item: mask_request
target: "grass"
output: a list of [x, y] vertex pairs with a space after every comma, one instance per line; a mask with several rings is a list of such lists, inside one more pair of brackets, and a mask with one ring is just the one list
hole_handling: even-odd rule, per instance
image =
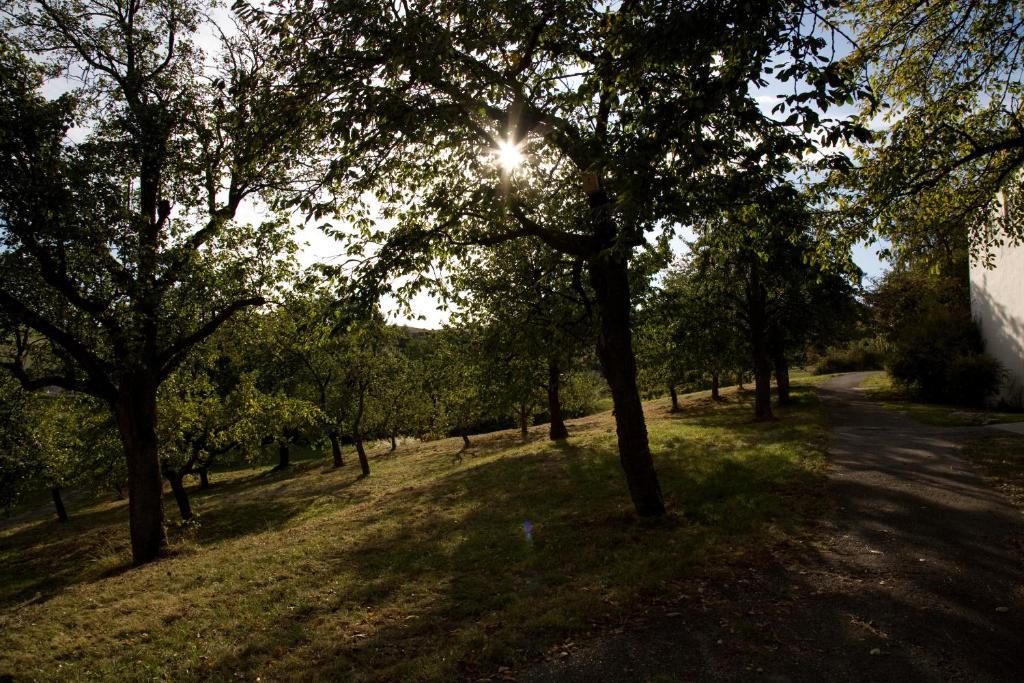
[[1024, 436], [1008, 433], [988, 434], [972, 438], [966, 442], [962, 448], [961, 453], [980, 470], [985, 477], [993, 481], [997, 488], [1001, 491], [1017, 506], [1024, 507]]
[[943, 426], [970, 426], [997, 423], [1024, 422], [1024, 412], [1009, 412], [914, 401], [896, 386], [889, 375], [882, 371], [867, 378], [860, 386], [868, 396], [885, 407], [902, 412], [911, 418], [922, 423]]
[[171, 531], [169, 558], [129, 570], [125, 503], [103, 500], [71, 509], [72, 522], [60, 526], [46, 516], [0, 530], [0, 679], [244, 679], [410, 680], [471, 678], [538, 657], [582, 633], [604, 630], [656, 599], [666, 584], [765, 550], [801, 529], [820, 509], [827, 430], [825, 417], [810, 388], [797, 388], [795, 404], [770, 423], [751, 422], [750, 394], [727, 390], [725, 403], [712, 402], [702, 393], [684, 398], [684, 413], [670, 414], [667, 399], [645, 404], [652, 448], [674, 522], [647, 528], [635, 523], [615, 450], [613, 419], [607, 412], [570, 422], [571, 439], [558, 445], [545, 440], [545, 425], [533, 429], [524, 443], [513, 430], [477, 437], [469, 452], [455, 439], [405, 446], [392, 456], [382, 447], [372, 454], [373, 475], [361, 480], [352, 461], [337, 471], [322, 460], [306, 461], [281, 474], [252, 468], [214, 474], [212, 490], [193, 493], [200, 524]]

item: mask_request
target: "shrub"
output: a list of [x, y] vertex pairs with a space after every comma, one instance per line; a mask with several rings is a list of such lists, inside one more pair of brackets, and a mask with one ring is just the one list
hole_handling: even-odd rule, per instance
[[882, 369], [884, 362], [884, 354], [876, 340], [865, 340], [852, 341], [844, 347], [830, 347], [827, 351], [818, 361], [814, 369], [814, 374], [830, 374], [835, 373]]
[[981, 353], [956, 357], [948, 365], [946, 371], [946, 391], [948, 396], [960, 403], [971, 405], [982, 405], [997, 392], [1005, 371], [998, 361], [986, 353]]
[[887, 369], [898, 385], [925, 401], [978, 405], [994, 394], [999, 386], [1003, 372], [998, 362], [986, 354], [980, 329], [972, 317], [966, 280], [962, 277], [912, 269], [890, 271], [870, 296], [878, 325], [889, 349], [886, 360]]
[[923, 400], [970, 405], [980, 405], [997, 390], [1002, 376], [1001, 366], [990, 356], [984, 353], [980, 332], [974, 320], [964, 310], [927, 307], [907, 322], [894, 341], [887, 368], [895, 380]]

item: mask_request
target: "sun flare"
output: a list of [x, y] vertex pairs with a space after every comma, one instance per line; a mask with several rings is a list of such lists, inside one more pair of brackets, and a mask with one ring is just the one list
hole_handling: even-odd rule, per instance
[[496, 154], [497, 161], [504, 171], [512, 171], [524, 162], [524, 157], [518, 145], [509, 141], [503, 141], [498, 143]]

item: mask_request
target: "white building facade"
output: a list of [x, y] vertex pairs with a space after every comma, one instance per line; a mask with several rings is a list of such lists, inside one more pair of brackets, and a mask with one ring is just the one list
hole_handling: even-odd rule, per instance
[[[992, 257], [988, 268], [980, 259], [972, 259], [970, 271], [970, 283], [972, 312], [981, 329], [987, 352], [1001, 363], [1006, 373], [1000, 393], [995, 397], [994, 402], [1024, 408], [1024, 244], [1004, 244], [993, 246], [990, 251]], [[1004, 198], [1000, 196], [1000, 209], [1005, 212]]]

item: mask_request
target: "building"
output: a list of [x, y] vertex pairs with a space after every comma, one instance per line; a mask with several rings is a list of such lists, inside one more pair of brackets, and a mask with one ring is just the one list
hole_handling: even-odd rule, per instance
[[[1024, 407], [1024, 244], [994, 244], [990, 250], [990, 258], [987, 263], [981, 259], [972, 259], [970, 270], [970, 283], [972, 312], [980, 327], [986, 346], [986, 351], [1001, 363], [1007, 374], [995, 402], [1016, 407]], [[1005, 197], [1000, 193], [998, 210], [1002, 220], [1008, 219]]]

